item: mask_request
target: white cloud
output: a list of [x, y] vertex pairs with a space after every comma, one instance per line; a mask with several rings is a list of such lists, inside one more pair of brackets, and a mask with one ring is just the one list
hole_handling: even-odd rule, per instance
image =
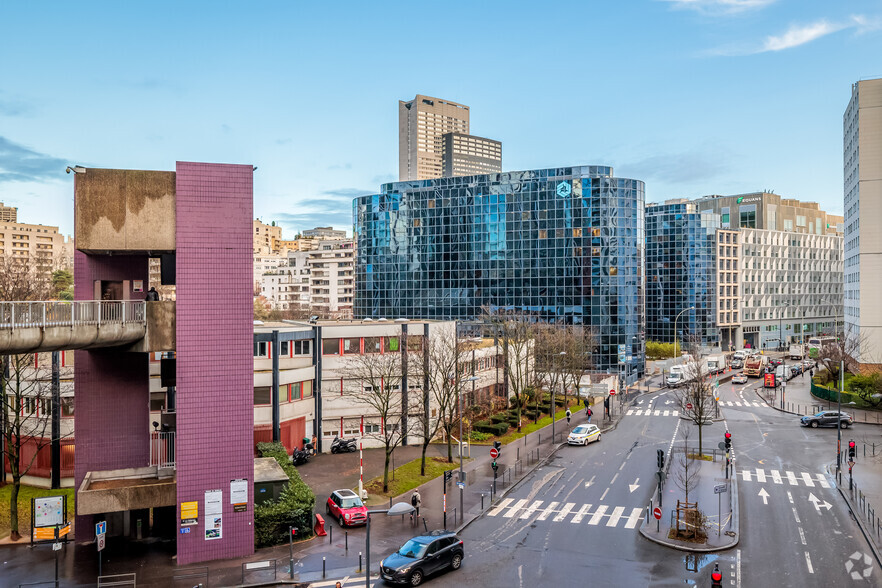
[[761, 9], [776, 2], [778, 0], [660, 0], [671, 4], [675, 9], [692, 10], [707, 14], [731, 14]]
[[796, 25], [792, 26], [787, 32], [779, 36], [771, 36], [767, 37], [762, 47], [757, 52], [779, 51], [799, 46], [810, 42], [822, 37], [839, 31], [847, 27], [847, 25], [830, 23], [825, 20], [822, 20], [815, 23], [801, 26]]

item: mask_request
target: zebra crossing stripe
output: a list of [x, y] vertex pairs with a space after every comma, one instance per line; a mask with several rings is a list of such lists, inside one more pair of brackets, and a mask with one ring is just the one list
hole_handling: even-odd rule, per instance
[[631, 529], [635, 528], [638, 523], [643, 519], [643, 508], [632, 508], [631, 514], [628, 516], [628, 520], [625, 524], [625, 528]]
[[488, 512], [488, 516], [496, 516], [503, 510], [511, 503], [513, 502], [513, 498], [505, 498], [493, 508]]
[[617, 505], [609, 516], [609, 518], [606, 524], [607, 527], [615, 527], [618, 523], [619, 519], [623, 518], [622, 514], [626, 508]]
[[811, 477], [811, 475], [807, 472], [802, 472], [802, 478], [806, 485], [806, 486], [810, 487], [814, 487], [815, 486], [814, 482]]
[[543, 501], [541, 500], [536, 500], [520, 515], [519, 519], [526, 519], [533, 515], [535, 511], [539, 508]]
[[559, 502], [551, 502], [543, 511], [536, 520], [544, 521], [555, 511], [554, 509], [558, 506]]
[[830, 486], [827, 480], [823, 474], [819, 473], [817, 475], [816, 473], [817, 480], [820, 486], [824, 488], [830, 488]]
[[772, 479], [775, 484], [782, 484], [782, 479], [780, 473], [776, 470], [770, 470], [770, 472]]
[[510, 518], [514, 517], [518, 510], [519, 510], [529, 501], [526, 499], [522, 499], [517, 501], [514, 505], [510, 507], [508, 512], [504, 514], [504, 518]]
[[790, 485], [794, 486], [798, 485], [797, 479], [795, 475], [792, 471], [785, 471], [785, 475], [787, 476], [788, 481]]
[[590, 510], [591, 504], [584, 504], [579, 510], [573, 517], [570, 522], [573, 523], [580, 523], [585, 516], [588, 512]]
[[588, 522], [588, 524], [593, 525], [597, 525], [605, 514], [608, 507], [607, 505], [599, 505], [592, 517]]
[[765, 473], [763, 469], [757, 468], [756, 471], [757, 481], [761, 483], [765, 483], [766, 482], [766, 478]]
[[575, 503], [567, 502], [563, 507], [559, 513], [554, 517], [553, 521], [558, 522], [562, 521], [568, 515], [575, 505]]
[[769, 476], [772, 482], [778, 485], [782, 485], [785, 477], [790, 486], [796, 486], [800, 485], [800, 481], [807, 487], [814, 487], [819, 486], [823, 488], [831, 488], [830, 484], [824, 474], [819, 473], [784, 471], [784, 477], [782, 477], [781, 472], [771, 468], [768, 473], [763, 468], [756, 468], [752, 471], [742, 467], [739, 471], [744, 481], [756, 481], [760, 483], [767, 483]]

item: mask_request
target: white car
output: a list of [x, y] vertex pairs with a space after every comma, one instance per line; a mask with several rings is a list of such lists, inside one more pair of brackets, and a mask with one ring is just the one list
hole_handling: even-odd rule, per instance
[[732, 378], [732, 383], [735, 384], [742, 384], [747, 383], [748, 379], [746, 375], [742, 373], [737, 373], [739, 374], [735, 374]]
[[599, 427], [593, 424], [583, 424], [575, 427], [569, 435], [566, 442], [571, 445], [586, 445], [590, 442], [595, 441], [599, 441], [601, 437], [601, 433]]

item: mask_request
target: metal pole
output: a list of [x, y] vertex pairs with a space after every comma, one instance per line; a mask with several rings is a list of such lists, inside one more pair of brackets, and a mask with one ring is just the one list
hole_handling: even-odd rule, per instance
[[[272, 361], [272, 386], [271, 390], [272, 412], [272, 438], [273, 442], [280, 442], [280, 410], [279, 387], [279, 355], [280, 351], [279, 338], [279, 330], [273, 330], [270, 343], [271, 347]], [[289, 342], [289, 345], [293, 343]]]
[[844, 386], [844, 360], [841, 360], [840, 365], [840, 385], [838, 395], [837, 433], [837, 472], [839, 472], [841, 468], [841, 393]]
[[59, 550], [54, 547], [58, 544], [59, 534], [59, 527], [60, 526], [56, 525], [54, 530], [55, 538], [53, 548], [55, 555], [55, 588], [59, 587]]
[[[459, 449], [460, 457], [459, 480], [459, 489], [460, 507], [459, 505], [460, 512], [464, 512], [463, 508], [464, 500], [464, 490], [462, 484], [464, 483], [463, 456], [463, 407], [462, 390], [458, 390], [459, 404]], [[474, 380], [473, 378], [472, 383], [474, 390]], [[471, 401], [474, 402], [474, 397]], [[474, 360], [472, 365], [474, 366]]]
[[294, 576], [293, 563], [293, 536], [294, 532], [293, 530], [293, 526], [289, 526], [289, 571], [290, 577], [292, 580]]
[[370, 512], [367, 513], [366, 534], [366, 538], [365, 551], [366, 557], [365, 580], [365, 587], [370, 588], [370, 525], [371, 517]]
[[[52, 365], [51, 388], [52, 401], [51, 414], [51, 488], [56, 489], [60, 488], [61, 468], [61, 452], [60, 439], [61, 435], [60, 426], [60, 405], [61, 401], [60, 394], [60, 364], [58, 351], [52, 351]], [[2, 454], [0, 454], [0, 462], [2, 462]]]

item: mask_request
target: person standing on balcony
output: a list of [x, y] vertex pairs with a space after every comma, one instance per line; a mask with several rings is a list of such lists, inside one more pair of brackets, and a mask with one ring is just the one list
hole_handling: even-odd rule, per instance
[[155, 287], [151, 287], [149, 291], [147, 293], [145, 300], [148, 301], [159, 301], [159, 295], [157, 291], [156, 292]]

